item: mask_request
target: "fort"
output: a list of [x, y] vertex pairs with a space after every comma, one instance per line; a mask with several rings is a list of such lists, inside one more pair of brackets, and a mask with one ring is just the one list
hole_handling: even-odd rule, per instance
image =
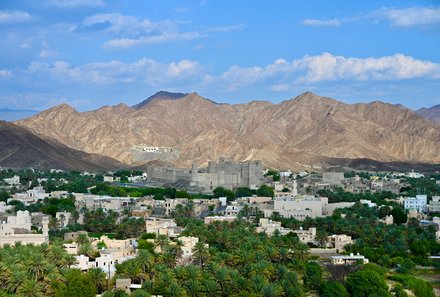
[[240, 162], [240, 163], [225, 160], [224, 158], [220, 158], [218, 162], [210, 161], [207, 168], [198, 168], [194, 163], [190, 169], [188, 169], [169, 167], [152, 167], [148, 168], [148, 175], [149, 179], [172, 183], [181, 180], [188, 182], [190, 186], [201, 188], [206, 191], [211, 191], [217, 187], [224, 187], [230, 189], [237, 187], [248, 187], [252, 189], [255, 189], [263, 184], [263, 167], [261, 161]]

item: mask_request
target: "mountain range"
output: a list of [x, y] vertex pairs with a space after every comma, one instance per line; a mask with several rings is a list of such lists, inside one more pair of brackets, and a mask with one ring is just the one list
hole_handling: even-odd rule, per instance
[[416, 111], [417, 114], [439, 125], [440, 125], [440, 104], [433, 106], [430, 108], [423, 108]]
[[123, 167], [124, 165], [108, 157], [95, 154], [91, 154], [72, 149], [54, 140], [43, 139], [35, 135], [26, 129], [9, 122], [0, 121], [0, 165], [5, 167], [20, 168], [27, 168], [48, 169], [53, 168], [67, 170], [75, 169], [84, 170], [94, 170], [92, 171], [115, 169]]
[[140, 165], [152, 157], [143, 158], [141, 147], [150, 146], [172, 148], [174, 153], [165, 160], [177, 166], [189, 166], [193, 162], [202, 165], [221, 156], [238, 161], [260, 159], [265, 166], [276, 168], [309, 168], [314, 165], [337, 165], [334, 160], [344, 160], [341, 164], [354, 159], [385, 163], [400, 162], [436, 164], [440, 162], [440, 126], [410, 110], [399, 106], [376, 101], [368, 104], [347, 104], [308, 92], [278, 104], [262, 101], [254, 101], [244, 104], [218, 104], [195, 93], [186, 94], [180, 93], [159, 92], [133, 107], [122, 104], [114, 106], [105, 106], [97, 110], [80, 113], [65, 103], [15, 123], [46, 139], [54, 139], [73, 149], [104, 155], [115, 159], [127, 165]]

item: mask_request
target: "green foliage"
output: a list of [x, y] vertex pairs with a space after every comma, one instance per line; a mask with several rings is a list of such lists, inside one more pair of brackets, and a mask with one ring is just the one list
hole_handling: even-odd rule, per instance
[[377, 192], [373, 193], [357, 193], [357, 194], [349, 192], [345, 192], [342, 188], [338, 187], [335, 191], [329, 190], [319, 190], [318, 193], [320, 196], [329, 198], [329, 203], [346, 202], [358, 202], [362, 199], [369, 200], [376, 203], [383, 204], [385, 198], [397, 198], [398, 195], [388, 191]]
[[395, 207], [391, 210], [390, 214], [393, 216], [394, 222], [395, 224], [399, 225], [403, 224], [407, 222], [407, 216], [404, 212], [400, 207]]
[[121, 239], [129, 238], [133, 238], [137, 237], [142, 233], [145, 228], [145, 220], [142, 218], [125, 218], [116, 228], [116, 238]]
[[322, 279], [322, 268], [315, 262], [309, 262], [308, 264], [307, 262], [305, 273], [303, 277], [304, 284], [308, 287], [316, 290], [320, 288]]
[[322, 286], [320, 292], [320, 297], [348, 297], [350, 296], [346, 289], [341, 283], [333, 281], [326, 281]]
[[[68, 281], [66, 268], [75, 263], [75, 258], [64, 251], [61, 245], [53, 245], [50, 247], [46, 244], [39, 246], [15, 244], [14, 246], [6, 245], [0, 248], [0, 292], [6, 293], [16, 296], [52, 296], [64, 290], [66, 281]], [[60, 294], [56, 296], [70, 296]], [[91, 287], [93, 290], [93, 283]]]
[[383, 278], [380, 274], [370, 269], [365, 270], [360, 270], [349, 275], [347, 279], [347, 286], [349, 291], [353, 297], [388, 297], [392, 295], [388, 291], [388, 287]]
[[393, 292], [395, 297], [409, 297], [409, 296], [405, 291], [402, 285], [399, 284], [395, 286], [392, 291]]
[[269, 197], [274, 197], [274, 191], [272, 187], [268, 186], [263, 184], [257, 191], [256, 193], [258, 196]]
[[236, 196], [234, 191], [226, 189], [223, 187], [218, 187], [213, 190], [214, 197], [218, 198], [219, 197], [227, 197], [228, 202], [229, 201], [231, 201], [235, 200]]
[[273, 181], [280, 181], [280, 176], [278, 172], [274, 170], [268, 170], [268, 172], [264, 175], [267, 176], [272, 176]]
[[236, 188], [235, 191], [236, 197], [249, 197], [257, 193], [255, 192], [257, 191], [251, 189], [247, 187], [238, 187], [240, 188]]
[[0, 193], [0, 201], [2, 201], [6, 202], [8, 198], [9, 199], [11, 197], [10, 193], [4, 190], [1, 190]]
[[431, 284], [428, 282], [424, 280], [420, 279], [407, 275], [396, 274], [389, 277], [390, 279], [401, 283], [405, 288], [409, 289], [414, 292], [414, 294], [418, 297], [434, 297], [434, 295]]

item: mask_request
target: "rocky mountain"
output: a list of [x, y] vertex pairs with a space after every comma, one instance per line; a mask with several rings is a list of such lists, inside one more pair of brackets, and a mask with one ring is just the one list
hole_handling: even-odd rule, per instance
[[146, 105], [150, 102], [154, 100], [174, 100], [179, 99], [188, 95], [187, 93], [176, 93], [164, 91], [160, 91], [158, 92], [139, 103], [131, 107], [135, 108], [133, 109], [137, 109], [141, 108]]
[[417, 114], [439, 125], [440, 125], [440, 104], [433, 106], [430, 108], [423, 108], [416, 111]]
[[45, 140], [33, 134], [25, 128], [4, 121], [0, 121], [0, 166], [6, 167], [23, 168], [32, 168], [49, 169], [54, 168], [68, 170], [72, 169], [85, 170], [104, 170], [120, 168], [125, 166], [117, 161], [108, 157], [87, 153], [70, 148], [54, 140]]
[[356, 159], [363, 158], [383, 162], [403, 161], [408, 162], [440, 163], [440, 127], [416, 114], [411, 110], [380, 102], [365, 104], [346, 104], [307, 92], [295, 98], [277, 104], [261, 101], [253, 101], [246, 104], [217, 104], [194, 93], [172, 100], [152, 100], [139, 108], [131, 108], [125, 105], [109, 106], [93, 111], [80, 113], [64, 103], [18, 123], [45, 137], [53, 138], [72, 148], [105, 155], [119, 160], [127, 164], [139, 164], [156, 158], [161, 159], [166, 153], [144, 153], [141, 147], [152, 146], [167, 148], [169, 160], [177, 166], [189, 166], [193, 161], [201, 165], [222, 156], [239, 161], [259, 159], [267, 166], [275, 168], [308, 168], [316, 164], [325, 165], [336, 159]]

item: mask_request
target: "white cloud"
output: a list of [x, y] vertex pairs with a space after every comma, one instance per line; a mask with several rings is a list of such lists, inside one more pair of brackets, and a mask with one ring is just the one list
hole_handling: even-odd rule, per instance
[[385, 18], [389, 20], [393, 26], [399, 27], [403, 27], [424, 26], [431, 25], [440, 24], [440, 7], [410, 7], [412, 8], [398, 9], [381, 9], [375, 13], [380, 17]]
[[131, 36], [136, 36], [142, 34], [151, 33], [155, 31], [161, 32], [175, 30], [175, 24], [168, 20], [157, 22], [150, 21], [149, 19], [144, 19], [140, 20], [137, 18], [132, 16], [128, 16], [116, 13], [110, 14], [97, 14], [87, 17], [83, 22], [84, 28], [89, 28], [96, 25], [104, 24], [108, 24], [108, 28], [103, 29], [109, 33], [120, 34], [125, 34]]
[[184, 33], [164, 33], [157, 35], [135, 38], [129, 38], [113, 39], [108, 41], [104, 43], [103, 47], [104, 49], [127, 48], [140, 45], [154, 44], [168, 42], [181, 41], [192, 40], [208, 36], [199, 32], [186, 32]]
[[264, 67], [258, 66], [244, 68], [234, 65], [213, 81], [226, 85], [230, 91], [242, 87], [260, 84], [269, 84], [272, 91], [286, 91], [289, 85], [298, 84], [315, 84], [323, 82], [336, 81], [394, 81], [419, 78], [432, 79], [440, 79], [440, 64], [428, 61], [418, 60], [412, 57], [399, 54], [377, 58], [355, 58], [351, 57], [335, 56], [329, 53], [322, 53], [324, 54], [313, 56], [308, 56], [289, 62], [283, 59], [278, 59], [275, 62]]
[[341, 22], [339, 20], [335, 19], [326, 20], [312, 19], [306, 19], [302, 21], [302, 24], [306, 26], [319, 27], [336, 27], [340, 26]]
[[270, 90], [274, 92], [285, 92], [289, 90], [289, 85], [287, 84], [278, 84], [270, 86]]
[[17, 11], [12, 12], [4, 11], [0, 11], [0, 23], [16, 23], [29, 21], [31, 19], [31, 15], [27, 12]]
[[105, 6], [105, 4], [103, 0], [48, 0], [47, 2], [49, 5], [58, 7], [63, 8], [69, 8], [88, 7], [101, 7]]
[[0, 69], [0, 78], [7, 78], [12, 76], [12, 72], [10, 70], [6, 70], [2, 69], [1, 71]]
[[118, 37], [108, 40], [103, 44], [103, 48], [108, 49], [120, 49], [129, 48], [140, 45], [155, 44], [160, 43], [192, 40], [211, 36], [215, 33], [219, 33], [242, 29], [246, 26], [243, 24], [237, 24], [228, 26], [208, 27], [190, 31], [179, 30], [179, 26], [183, 23], [169, 20], [163, 20], [158, 22], [154, 22], [148, 19], [139, 19], [135, 17], [114, 13], [116, 14], [97, 14], [87, 17], [83, 22], [82, 26], [76, 29], [95, 30], [100, 30]]
[[115, 60], [109, 62], [91, 63], [78, 66], [74, 66], [64, 61], [59, 61], [52, 63], [32, 62], [27, 69], [28, 74], [36, 76], [37, 75], [43, 79], [51, 79], [62, 84], [70, 84], [93, 85], [102, 86], [107, 85], [132, 83], [152, 85], [153, 86], [180, 81], [187, 81], [202, 78], [203, 72], [203, 68], [198, 62], [187, 60], [183, 60], [166, 64], [150, 59], [144, 58], [133, 63], [127, 63]]

